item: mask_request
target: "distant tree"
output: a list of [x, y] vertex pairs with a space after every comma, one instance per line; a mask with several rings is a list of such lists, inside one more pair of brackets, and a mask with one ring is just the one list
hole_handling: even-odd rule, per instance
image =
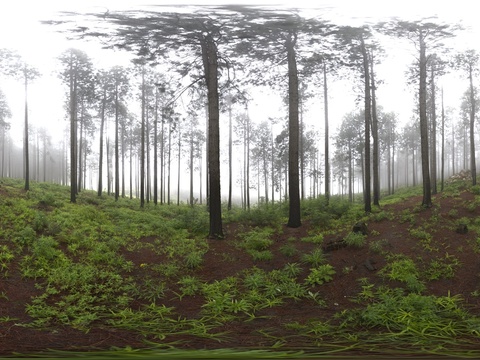
[[78, 190], [77, 188], [78, 172], [78, 113], [80, 108], [79, 103], [84, 100], [92, 97], [86, 97], [93, 94], [92, 88], [93, 84], [93, 65], [90, 59], [85, 52], [77, 49], [69, 49], [61, 55], [59, 59], [64, 68], [59, 75], [62, 80], [68, 85], [68, 106], [70, 122], [70, 185], [71, 189], [70, 194], [70, 202], [75, 203]]
[[28, 105], [28, 84], [40, 76], [40, 72], [35, 68], [30, 66], [25, 62], [23, 62], [19, 75], [22, 79], [24, 83], [25, 106], [24, 121], [24, 166], [25, 190], [29, 190], [30, 176], [29, 155], [29, 138]]
[[12, 114], [5, 95], [0, 88], [0, 130], [2, 154], [2, 158], [1, 177], [3, 178], [5, 175], [5, 165], [6, 157], [5, 159], [6, 151], [5, 146], [6, 140], [6, 136], [7, 132], [10, 128], [10, 124], [8, 121], [12, 116]]
[[407, 39], [414, 43], [419, 52], [418, 63], [418, 92], [421, 146], [423, 196], [422, 205], [428, 207], [432, 207], [431, 188], [429, 149], [428, 132], [427, 103], [427, 65], [428, 61], [427, 50], [442, 46], [440, 41], [453, 35], [452, 31], [456, 29], [456, 26], [444, 25], [428, 22], [422, 20], [418, 21], [397, 21], [386, 26], [386, 32], [394, 36]]
[[343, 164], [339, 167], [347, 170], [347, 181], [348, 197], [350, 202], [353, 202], [354, 166], [356, 160], [359, 160], [357, 155], [361, 155], [364, 144], [364, 139], [361, 132], [363, 127], [365, 126], [363, 112], [357, 113], [350, 113], [344, 116], [338, 132], [336, 136], [335, 147], [337, 152], [336, 155], [336, 161], [338, 165]]
[[[365, 166], [364, 169], [364, 208], [367, 213], [371, 212], [371, 172], [370, 168], [371, 156], [371, 143], [370, 139], [371, 135], [372, 111], [372, 88], [371, 77], [372, 75], [370, 50], [373, 45], [367, 44], [365, 40], [372, 38], [371, 29], [367, 26], [358, 28], [348, 27], [344, 27], [338, 31], [344, 44], [347, 48], [348, 54], [347, 64], [360, 72], [363, 83], [364, 117], [365, 122], [364, 131], [365, 144], [364, 155]], [[379, 164], [375, 161], [374, 168]]]
[[472, 184], [476, 186], [476, 162], [475, 139], [475, 119], [477, 111], [476, 101], [477, 103], [476, 89], [473, 83], [473, 77], [479, 74], [478, 64], [480, 56], [475, 50], [467, 50], [466, 52], [455, 55], [455, 67], [465, 72], [468, 78], [469, 84], [468, 98], [469, 118], [469, 128], [470, 150], [470, 167], [472, 179]]

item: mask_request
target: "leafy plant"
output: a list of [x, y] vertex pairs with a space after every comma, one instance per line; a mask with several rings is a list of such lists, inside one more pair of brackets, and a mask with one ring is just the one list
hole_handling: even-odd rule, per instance
[[388, 264], [380, 270], [379, 274], [391, 280], [396, 280], [402, 282], [406, 284], [407, 289], [413, 292], [420, 293], [425, 290], [425, 286], [419, 279], [419, 273], [418, 269], [413, 260], [408, 258], [396, 260]]
[[326, 282], [333, 280], [333, 275], [336, 273], [333, 267], [329, 264], [325, 264], [319, 266], [315, 268], [310, 269], [310, 271], [309, 275], [305, 278], [305, 283], [311, 285], [320, 285]]
[[317, 247], [309, 253], [303, 255], [302, 258], [303, 261], [310, 264], [314, 266], [318, 266], [324, 264], [327, 260], [326, 261], [326, 256], [323, 251], [321, 247]]
[[348, 247], [349, 246], [359, 248], [365, 246], [366, 242], [366, 236], [360, 233], [358, 233], [350, 232], [345, 238], [344, 236], [344, 240]]
[[454, 277], [456, 269], [460, 266], [460, 261], [454, 256], [446, 253], [444, 257], [432, 259], [428, 265], [425, 270], [425, 275], [428, 280], [435, 280], [443, 278], [448, 279]]

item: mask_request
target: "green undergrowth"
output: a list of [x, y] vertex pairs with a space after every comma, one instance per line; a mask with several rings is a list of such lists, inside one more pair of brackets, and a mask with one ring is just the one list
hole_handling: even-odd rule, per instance
[[[52, 331], [60, 327], [72, 327], [86, 333], [97, 327], [132, 331], [154, 347], [162, 343], [172, 351], [169, 355], [190, 356], [176, 349], [185, 343], [170, 343], [171, 338], [191, 337], [211, 340], [221, 343], [236, 334], [225, 330], [239, 322], [252, 324], [265, 349], [286, 351], [236, 352], [228, 349], [207, 353], [197, 352], [194, 357], [225, 355], [229, 357], [292, 357], [325, 356], [355, 351], [376, 353], [389, 351], [400, 354], [412, 350], [424, 354], [460, 354], [466, 357], [478, 355], [477, 346], [480, 341], [480, 320], [469, 312], [463, 298], [457, 294], [427, 295], [428, 286], [439, 280], [453, 279], [462, 264], [457, 253], [441, 247], [435, 236], [436, 227], [446, 220], [451, 227], [461, 222], [467, 223], [471, 232], [480, 233], [480, 220], [460, 217], [454, 211], [442, 217], [439, 206], [429, 209], [428, 221], [417, 220], [423, 209], [396, 213], [376, 207], [371, 214], [366, 214], [361, 206], [333, 196], [327, 204], [324, 198], [302, 201], [302, 219], [310, 224], [308, 236], [281, 238], [288, 213], [286, 204], [262, 204], [247, 211], [234, 207], [231, 211], [224, 210], [224, 223], [238, 223], [235, 250], [248, 254], [254, 265], [230, 276], [219, 273], [216, 278], [206, 279], [199, 275], [211, 246], [207, 237], [209, 226], [208, 210], [201, 206], [167, 206], [148, 203], [141, 209], [137, 200], [121, 199], [117, 201], [106, 195], [99, 197], [93, 192], [81, 191], [75, 204], [69, 203], [69, 188], [49, 184], [33, 183], [29, 192], [23, 191], [21, 181], [5, 180], [0, 184], [0, 279], [10, 280], [14, 267], [25, 281], [35, 282], [35, 291], [24, 310], [31, 320], [23, 322], [5, 317], [0, 319], [0, 323]], [[356, 276], [357, 270], [350, 264], [336, 268], [322, 246], [326, 238], [333, 234], [344, 240], [351, 255], [362, 251], [374, 256], [383, 257], [385, 264], [369, 278], [358, 279], [356, 297], [343, 299], [354, 304], [349, 311], [334, 303], [325, 289], [348, 276]], [[364, 235], [351, 232], [351, 225], [359, 221], [374, 223], [397, 221], [408, 225], [408, 237], [416, 241], [417, 258], [393, 253], [389, 241], [380, 237], [371, 241], [374, 232]], [[308, 321], [279, 323], [290, 335], [279, 335], [274, 328], [262, 328], [263, 322], [273, 318], [276, 310], [303, 305], [311, 306], [313, 316]], [[194, 317], [182, 315], [182, 309], [170, 305], [174, 299], [184, 303], [194, 299], [200, 308]], [[417, 190], [401, 191], [385, 200], [392, 204], [415, 194]], [[116, 349], [118, 355], [127, 357], [148, 354], [145, 350]], [[290, 353], [288, 346], [296, 343], [304, 345], [310, 351]], [[278, 255], [289, 259], [277, 269], [269, 267]], [[480, 252], [480, 234], [468, 245]], [[8, 304], [8, 294], [0, 293], [0, 305]], [[432, 254], [429, 261], [422, 261], [420, 252]], [[296, 246], [301, 243], [309, 248], [301, 254]], [[455, 195], [462, 188], [457, 187], [447, 190]], [[156, 348], [149, 351], [160, 354], [165, 350]], [[237, 261], [231, 253], [228, 261]]]

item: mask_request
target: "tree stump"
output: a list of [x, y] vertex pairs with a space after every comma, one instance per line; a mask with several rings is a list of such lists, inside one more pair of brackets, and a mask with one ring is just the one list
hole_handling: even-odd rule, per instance
[[367, 226], [364, 222], [358, 222], [353, 226], [352, 231], [354, 233], [360, 233], [363, 235], [367, 235], [368, 231]]

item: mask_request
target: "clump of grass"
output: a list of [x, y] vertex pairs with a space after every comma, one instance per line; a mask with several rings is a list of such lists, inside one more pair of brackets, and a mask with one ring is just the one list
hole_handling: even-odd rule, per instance
[[418, 269], [416, 265], [412, 259], [406, 258], [402, 258], [393, 261], [380, 270], [379, 274], [391, 280], [399, 281], [405, 283], [407, 289], [412, 292], [419, 293], [423, 292], [425, 290], [425, 286], [422, 281], [419, 280], [420, 274]]
[[309, 253], [304, 254], [302, 258], [303, 261], [310, 264], [314, 266], [319, 266], [326, 263], [326, 256], [323, 251], [321, 247], [317, 247]]
[[271, 228], [266, 227], [261, 229], [257, 228], [243, 234], [242, 236], [243, 240], [240, 246], [244, 248], [253, 258], [254, 260], [259, 261], [269, 260], [273, 259], [273, 255], [269, 249], [273, 242], [273, 240], [269, 238], [275, 231]]
[[384, 247], [389, 244], [387, 239], [381, 239], [379, 240], [375, 240], [370, 243], [369, 248], [371, 252], [375, 253], [380, 254], [384, 252]]
[[295, 255], [298, 252], [294, 245], [290, 243], [289, 243], [282, 245], [279, 250], [283, 255], [287, 257], [291, 257]]
[[345, 238], [344, 236], [344, 240], [348, 247], [349, 246], [359, 248], [365, 246], [366, 242], [366, 236], [360, 233], [358, 233], [350, 232]]

